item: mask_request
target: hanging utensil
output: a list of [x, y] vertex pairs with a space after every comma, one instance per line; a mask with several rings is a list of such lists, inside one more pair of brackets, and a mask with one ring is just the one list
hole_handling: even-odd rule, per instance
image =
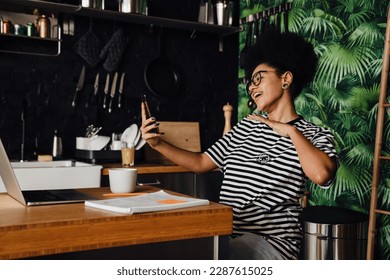
[[158, 55], [148, 63], [144, 70], [144, 80], [147, 87], [157, 98], [162, 99], [168, 100], [174, 98], [180, 90], [181, 81], [181, 77], [180, 73], [174, 64], [170, 63], [166, 58], [165, 60], [163, 56], [162, 45], [162, 41], [163, 27], [161, 27], [159, 31], [158, 40]]
[[98, 103], [97, 102], [98, 95], [96, 94], [98, 94], [99, 78], [99, 71], [96, 75], [94, 85], [94, 89], [93, 94], [91, 99], [91, 103], [94, 104]]
[[266, 13], [267, 12], [263, 11], [260, 17], [259, 28], [259, 35], [263, 33], [264, 33], [265, 29], [266, 21]]
[[282, 5], [279, 5], [276, 9], [276, 16], [275, 14], [276, 20], [276, 27], [279, 32], [283, 32], [282, 27], [282, 19], [283, 15], [282, 12], [283, 8], [282, 10]]
[[265, 12], [264, 10], [264, 19], [262, 27], [261, 33], [263, 33], [267, 31], [268, 31], [269, 25], [269, 19], [270, 21], [268, 11], [267, 9]]
[[121, 78], [118, 93], [119, 91], [118, 102], [118, 108], [121, 108], [122, 104], [123, 87], [124, 85], [125, 72], [123, 72], [121, 76]]
[[110, 99], [108, 111], [110, 114], [112, 111], [112, 106], [116, 91], [116, 87], [118, 76], [118, 72], [115, 72], [112, 83], [111, 91], [110, 96], [111, 98]]
[[252, 26], [253, 22], [251, 21], [250, 20], [247, 24], [246, 36], [245, 45], [242, 50], [240, 54], [240, 67], [244, 69], [243, 64], [245, 60], [245, 56], [249, 47], [251, 46], [252, 42]]
[[107, 73], [105, 86], [104, 89], [104, 93], [103, 106], [104, 110], [106, 107], [107, 95], [108, 97], [109, 91], [109, 85], [110, 75], [111, 74]]
[[256, 16], [256, 18], [253, 23], [254, 27], [253, 28], [253, 33], [252, 44], [255, 44], [258, 38], [259, 34], [259, 20]]
[[72, 107], [75, 107], [77, 103], [78, 95], [80, 94], [78, 94], [82, 89], [84, 85], [85, 73], [85, 65], [83, 65], [82, 71], [81, 71], [78, 82], [76, 88], [72, 103]]
[[290, 3], [285, 3], [284, 8], [284, 12], [283, 14], [284, 18], [283, 20], [284, 24], [284, 28], [285, 32], [288, 32], [289, 31], [288, 24], [288, 15], [290, 8]]

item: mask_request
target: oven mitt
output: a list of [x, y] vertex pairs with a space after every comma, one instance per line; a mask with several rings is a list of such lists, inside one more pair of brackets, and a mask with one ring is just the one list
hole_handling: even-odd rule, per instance
[[102, 45], [100, 41], [96, 36], [92, 30], [92, 28], [89, 28], [89, 29], [80, 39], [73, 47], [73, 48], [90, 66], [94, 67], [100, 60], [100, 56], [99, 56], [101, 51]]
[[126, 48], [129, 41], [129, 40], [124, 34], [122, 29], [118, 29], [113, 35], [106, 45], [105, 45], [100, 54], [100, 59], [102, 59], [106, 58], [103, 64], [103, 66], [108, 72], [112, 72], [116, 70], [117, 70], [123, 54]]

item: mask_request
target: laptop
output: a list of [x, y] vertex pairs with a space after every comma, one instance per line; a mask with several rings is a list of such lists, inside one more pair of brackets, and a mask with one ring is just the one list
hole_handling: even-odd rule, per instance
[[10, 162], [4, 147], [0, 138], [0, 175], [3, 181], [6, 190], [9, 195], [24, 205], [28, 206], [43, 205], [57, 204], [70, 203], [83, 202], [86, 200], [95, 200], [96, 198], [82, 193], [74, 189], [43, 190], [22, 190], [17, 179]]

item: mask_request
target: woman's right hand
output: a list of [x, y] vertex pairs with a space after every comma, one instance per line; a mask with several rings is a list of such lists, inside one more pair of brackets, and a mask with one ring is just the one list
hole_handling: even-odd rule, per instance
[[151, 131], [153, 129], [158, 127], [160, 125], [156, 121], [154, 117], [149, 118], [147, 119], [145, 107], [144, 103], [141, 103], [141, 108], [142, 122], [140, 130], [142, 135], [142, 138], [153, 148], [155, 147], [159, 144], [160, 140], [160, 136], [164, 133], [155, 133]]

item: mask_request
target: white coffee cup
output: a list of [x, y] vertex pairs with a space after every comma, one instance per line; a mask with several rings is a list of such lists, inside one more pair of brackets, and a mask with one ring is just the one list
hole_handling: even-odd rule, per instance
[[109, 177], [110, 189], [112, 193], [125, 193], [134, 192], [136, 187], [137, 175], [137, 169], [135, 168], [112, 168], [110, 169], [109, 170]]

